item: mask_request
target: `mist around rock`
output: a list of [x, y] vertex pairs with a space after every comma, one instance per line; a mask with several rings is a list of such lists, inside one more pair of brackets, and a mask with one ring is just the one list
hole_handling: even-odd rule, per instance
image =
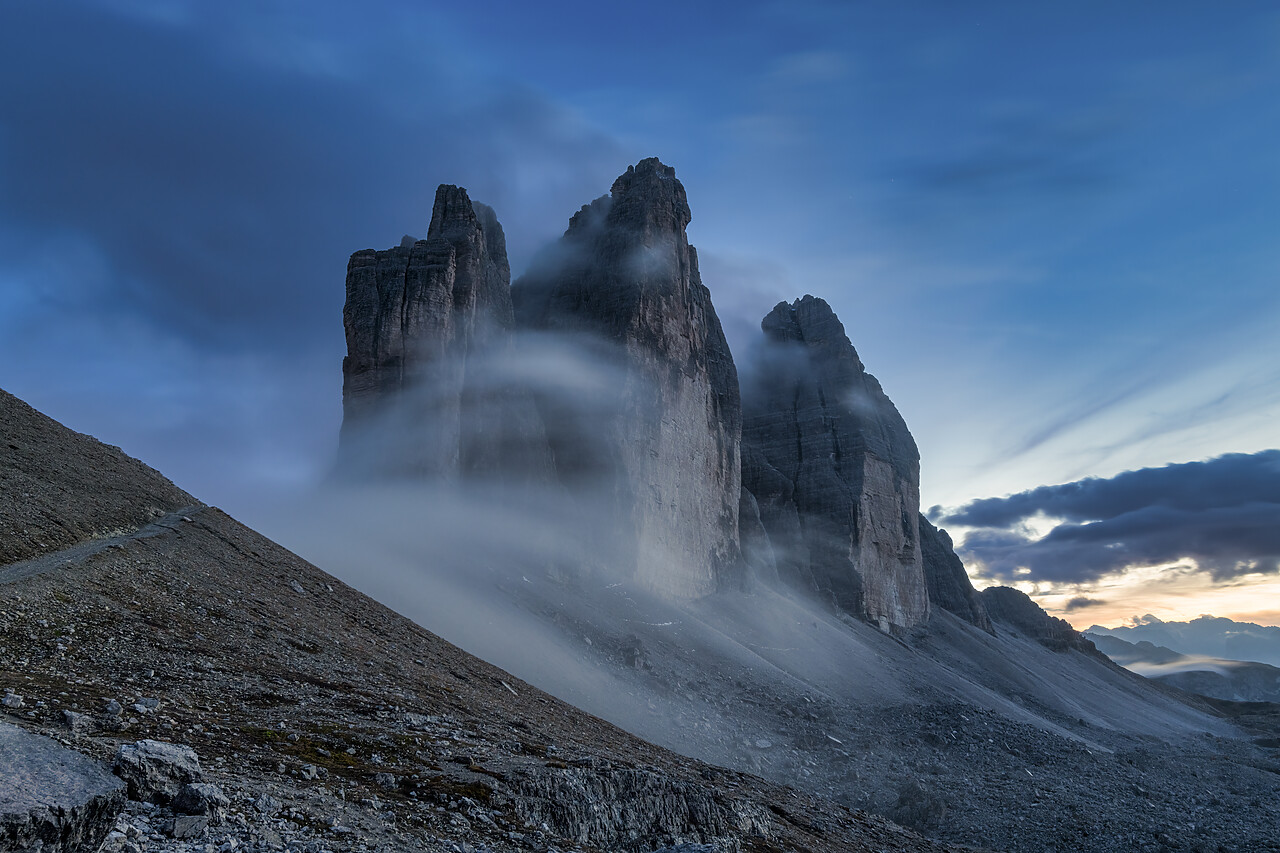
[[[758, 341], [734, 363], [683, 231], [691, 216], [674, 171], [652, 159], [627, 170], [608, 195], [582, 207], [565, 232], [508, 291], [488, 208], [461, 204], [466, 191], [442, 186], [427, 240], [354, 256], [348, 274], [346, 418], [336, 475], [314, 493], [256, 514], [265, 532], [442, 637], [577, 706], [671, 749], [888, 816], [950, 841], [1029, 851], [1023, 821], [1055, 827], [1064, 850], [1113, 850], [1102, 825], [1137, 821], [1117, 759], [1146, 737], [1174, 744], [1161, 767], [1201, 761], [1197, 738], [1229, 736], [1231, 725], [1113, 665], [1085, 638], [1014, 589], [974, 590], [947, 536], [919, 515], [919, 454], [907, 427], [823, 300], [810, 296], [777, 305], [764, 319]], [[1101, 790], [1113, 801], [1067, 831], [1078, 804]], [[1015, 773], [1042, 780], [1029, 801]], [[1148, 810], [1140, 821], [1176, 820]]]

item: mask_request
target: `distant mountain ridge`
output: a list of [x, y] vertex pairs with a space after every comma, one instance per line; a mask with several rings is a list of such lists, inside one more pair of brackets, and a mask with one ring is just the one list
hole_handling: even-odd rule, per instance
[[1131, 643], [1111, 635], [1086, 633], [1100, 651], [1117, 663], [1139, 674], [1199, 695], [1239, 702], [1267, 702], [1280, 703], [1280, 668], [1264, 663], [1242, 661], [1196, 655], [1185, 655], [1163, 646], [1157, 646], [1146, 640]]
[[1224, 617], [1204, 615], [1186, 622], [1162, 621], [1153, 616], [1142, 617], [1138, 624], [1108, 628], [1096, 624], [1087, 629], [1088, 634], [1113, 636], [1131, 643], [1149, 642], [1155, 645], [1167, 647], [1185, 655], [1193, 655], [1239, 661], [1265, 663], [1280, 668], [1280, 627], [1235, 621]]

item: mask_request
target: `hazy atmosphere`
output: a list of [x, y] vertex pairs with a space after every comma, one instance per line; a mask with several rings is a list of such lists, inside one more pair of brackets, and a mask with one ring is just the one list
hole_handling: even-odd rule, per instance
[[[0, 12], [0, 240], [0, 386], [67, 425], [135, 454], [188, 490], [323, 564], [314, 544], [290, 539], [280, 510], [331, 470], [341, 421], [343, 279], [349, 254], [425, 235], [437, 183], [459, 184], [498, 212], [516, 276], [581, 206], [642, 157], [660, 156], [687, 188], [702, 273], [738, 362], [774, 304], [812, 293], [832, 304], [863, 361], [902, 413], [921, 450], [921, 507], [951, 533], [974, 581], [1017, 584], [1079, 628], [1143, 617], [1186, 622], [1201, 614], [1280, 625], [1280, 256], [1274, 230], [1279, 217], [1280, 14], [1271, 3], [1238, 3], [1228, 14], [1204, 4], [1166, 3], [1150, 11], [1101, 3], [865, 4], [832, 3], [646, 4], [644, 11], [598, 4], [327, 4], [135, 2], [14, 2]], [[491, 544], [496, 556], [525, 544], [516, 524]]]

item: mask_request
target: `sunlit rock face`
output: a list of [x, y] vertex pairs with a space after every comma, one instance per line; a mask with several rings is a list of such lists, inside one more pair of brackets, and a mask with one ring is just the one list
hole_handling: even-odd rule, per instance
[[[740, 563], [739, 532], [741, 414], [736, 370], [707, 288], [701, 283], [696, 252], [684, 232], [691, 218], [685, 192], [673, 169], [651, 157], [630, 168], [614, 182], [610, 193], [579, 210], [559, 243], [549, 248], [513, 286], [517, 323], [530, 329], [602, 338], [610, 347], [602, 357], [616, 359], [615, 409], [599, 427], [610, 457], [595, 466], [609, 482], [605, 491], [616, 519], [623, 560], [645, 587], [677, 599], [700, 596], [737, 581]], [[561, 476], [585, 463], [572, 457], [581, 449], [557, 430], [555, 417], [548, 417], [552, 446]]]
[[444, 184], [438, 188], [426, 240], [405, 239], [400, 246], [383, 251], [365, 250], [353, 253], [348, 266], [344, 318], [348, 354], [343, 363], [344, 385], [340, 469], [348, 473], [448, 477], [475, 472], [510, 475], [513, 471], [549, 470], [549, 460], [541, 425], [530, 398], [504, 384], [501, 375], [481, 367], [496, 364], [510, 347], [513, 322], [509, 269], [503, 231], [491, 208], [471, 201], [465, 189]]
[[919, 452], [904, 422], [876, 379], [866, 372], [840, 321], [825, 301], [807, 295], [793, 304], [781, 303], [762, 321], [765, 341], [744, 392], [744, 482], [753, 493], [772, 548], [779, 577], [828, 597], [838, 608], [887, 628], [910, 628], [928, 619], [929, 603], [923, 570], [918, 523], [919, 491]]

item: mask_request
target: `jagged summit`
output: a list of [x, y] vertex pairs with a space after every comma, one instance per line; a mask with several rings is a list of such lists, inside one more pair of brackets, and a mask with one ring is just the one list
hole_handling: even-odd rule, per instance
[[344, 415], [339, 464], [341, 473], [450, 477], [469, 472], [547, 468], [545, 438], [526, 394], [510, 392], [499, 412], [488, 405], [491, 390], [468, 375], [468, 359], [476, 352], [500, 352], [509, 346], [513, 317], [505, 236], [492, 208], [471, 201], [465, 188], [442, 184], [437, 191], [426, 240], [408, 241], [386, 251], [364, 250], [352, 254], [348, 267], [344, 316], [348, 353], [343, 362]]
[[672, 234], [683, 231], [691, 221], [692, 215], [683, 185], [676, 177], [674, 168], [662, 164], [655, 156], [641, 161], [616, 179], [610, 190], [612, 203], [609, 213], [610, 225], [627, 226], [654, 234]]

